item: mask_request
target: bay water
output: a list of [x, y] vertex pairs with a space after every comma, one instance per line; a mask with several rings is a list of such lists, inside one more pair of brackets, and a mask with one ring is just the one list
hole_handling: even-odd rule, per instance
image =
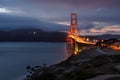
[[0, 80], [23, 80], [23, 79], [27, 73], [26, 68], [26, 66], [31, 65], [29, 66], [33, 66], [45, 64], [50, 65], [58, 63], [66, 59], [67, 59], [69, 54], [67, 52], [66, 47], [66, 43], [52, 43], [36, 42], [1, 42], [0, 45]]

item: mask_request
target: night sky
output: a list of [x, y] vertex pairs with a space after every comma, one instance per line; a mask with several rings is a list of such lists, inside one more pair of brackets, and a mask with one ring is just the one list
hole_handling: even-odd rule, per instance
[[99, 34], [110, 34], [108, 33], [115, 34], [120, 34], [120, 0], [0, 0], [0, 29], [4, 30], [8, 30], [20, 28], [38, 28], [49, 31], [66, 31], [68, 28], [70, 21], [70, 16], [71, 12], [76, 12], [78, 15], [78, 20], [80, 32], [81, 35], [89, 35], [94, 34], [92, 35]]

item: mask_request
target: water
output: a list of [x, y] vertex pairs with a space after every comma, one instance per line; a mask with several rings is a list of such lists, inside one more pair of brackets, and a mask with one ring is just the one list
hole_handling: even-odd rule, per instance
[[42, 43], [38, 42], [30, 43], [22, 43], [24, 42], [18, 43], [13, 42], [9, 42], [7, 43], [0, 43], [0, 80], [21, 80], [22, 76], [23, 78], [26, 73], [26, 69], [24, 68], [28, 65], [32, 65], [33, 66], [37, 65], [44, 64], [44, 63], [49, 65], [54, 64], [66, 59], [68, 56], [66, 50], [65, 43]]

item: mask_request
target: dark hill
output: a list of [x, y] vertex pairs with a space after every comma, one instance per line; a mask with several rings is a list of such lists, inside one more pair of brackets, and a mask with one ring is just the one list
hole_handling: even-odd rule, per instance
[[46, 32], [40, 29], [34, 29], [30, 28], [32, 29], [19, 29], [8, 31], [0, 31], [0, 41], [4, 42], [8, 41], [12, 42], [16, 41], [14, 42], [64, 42], [67, 34], [62, 32]]

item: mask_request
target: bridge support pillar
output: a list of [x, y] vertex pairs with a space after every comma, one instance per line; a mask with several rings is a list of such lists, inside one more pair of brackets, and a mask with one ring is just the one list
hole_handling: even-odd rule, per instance
[[70, 48], [72, 49], [74, 54], [77, 54], [79, 50], [78, 51], [78, 46], [75, 40], [74, 40], [69, 36], [78, 37], [78, 28], [77, 15], [76, 13], [72, 13], [71, 16], [71, 23], [69, 27], [69, 31], [68, 34], [67, 39], [69, 39]]

